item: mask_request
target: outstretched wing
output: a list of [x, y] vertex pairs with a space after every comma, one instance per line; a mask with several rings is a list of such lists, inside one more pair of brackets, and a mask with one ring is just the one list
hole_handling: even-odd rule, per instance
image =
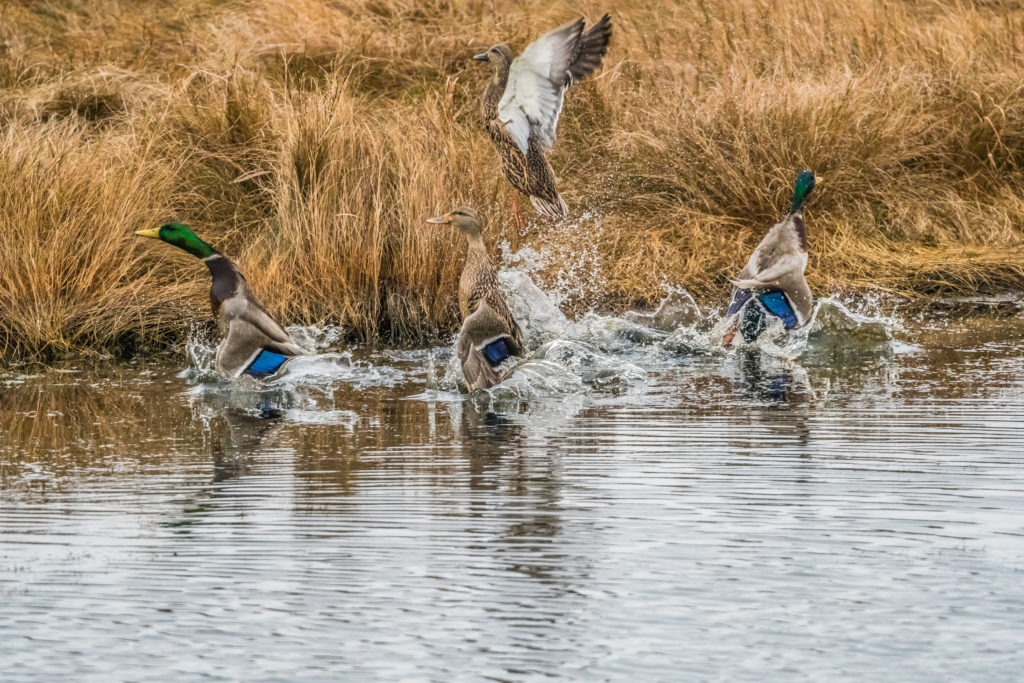
[[507, 84], [498, 106], [498, 118], [524, 155], [528, 151], [531, 139], [536, 140], [546, 152], [555, 142], [557, 124], [563, 103], [565, 90], [570, 84], [587, 76], [600, 66], [611, 31], [610, 16], [606, 15], [584, 35], [584, 20], [580, 18], [544, 35], [532, 43], [511, 63]]
[[570, 66], [570, 84], [578, 82], [590, 75], [601, 66], [611, 34], [611, 21], [610, 14], [605, 13], [599, 21], [582, 34]]

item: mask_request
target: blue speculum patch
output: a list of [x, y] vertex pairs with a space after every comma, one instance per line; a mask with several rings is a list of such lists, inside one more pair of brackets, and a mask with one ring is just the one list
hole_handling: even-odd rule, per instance
[[743, 337], [748, 343], [756, 340], [764, 331], [767, 327], [767, 316], [771, 315], [781, 319], [786, 329], [793, 329], [799, 326], [799, 321], [789, 302], [781, 291], [777, 290], [759, 293], [752, 303], [753, 293], [750, 289], [740, 289], [735, 292], [727, 314], [732, 315], [743, 311], [740, 319], [739, 328]]
[[506, 339], [502, 338], [489, 344], [483, 348], [482, 353], [484, 357], [492, 367], [496, 367], [511, 355]]
[[258, 379], [262, 379], [272, 375], [277, 372], [287, 359], [284, 355], [264, 349], [259, 354], [243, 373]]
[[760, 294], [759, 299], [768, 312], [781, 319], [787, 329], [795, 329], [798, 325], [798, 319], [796, 315], [785, 296], [781, 291], [773, 291]]

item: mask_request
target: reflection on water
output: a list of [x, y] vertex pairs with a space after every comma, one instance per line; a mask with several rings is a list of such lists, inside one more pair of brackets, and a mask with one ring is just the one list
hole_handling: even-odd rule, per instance
[[724, 354], [695, 348], [714, 326], [683, 304], [662, 307], [673, 324], [660, 327], [655, 317], [560, 319], [550, 309], [532, 330], [534, 354], [494, 393], [459, 396], [445, 380], [450, 349], [331, 355], [297, 363], [270, 385], [220, 383], [163, 362], [15, 369], [0, 373], [0, 649], [5, 679], [38, 676], [152, 678], [155, 671], [187, 678], [532, 678], [754, 679], [829, 678], [1016, 678], [1024, 665], [1019, 646], [1024, 613], [1024, 359], [1024, 321], [1019, 317], [917, 320], [899, 333], [827, 307], [796, 358], [756, 348]]

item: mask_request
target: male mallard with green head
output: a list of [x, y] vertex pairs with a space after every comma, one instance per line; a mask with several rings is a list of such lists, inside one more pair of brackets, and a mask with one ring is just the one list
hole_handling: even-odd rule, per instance
[[204, 261], [212, 276], [210, 299], [212, 310], [226, 334], [217, 349], [215, 367], [220, 374], [232, 379], [244, 374], [260, 379], [270, 376], [277, 372], [288, 358], [306, 353], [266, 311], [252, 293], [243, 275], [232, 261], [198, 237], [185, 224], [171, 223], [157, 229], [138, 231], [138, 235], [157, 239], [180, 248]]
[[585, 20], [580, 18], [546, 34], [528, 46], [518, 58], [507, 45], [496, 45], [473, 59], [492, 63], [495, 72], [482, 97], [481, 109], [486, 128], [500, 155], [503, 173], [514, 188], [512, 211], [518, 229], [523, 228], [518, 208], [519, 193], [527, 194], [538, 213], [561, 220], [568, 216], [568, 207], [557, 191], [554, 173], [546, 156], [554, 143], [557, 124], [566, 88], [587, 77], [600, 67], [611, 35], [611, 15], [605, 14], [600, 21], [584, 32]]
[[778, 223], [772, 227], [756, 248], [734, 282], [734, 290], [727, 316], [737, 316], [723, 341], [728, 346], [738, 330], [748, 343], [755, 341], [767, 327], [767, 315], [779, 318], [787, 330], [797, 329], [807, 322], [812, 311], [813, 297], [804, 276], [808, 255], [806, 231], [802, 216], [803, 207], [815, 185], [816, 177], [812, 171], [803, 171], [797, 176], [789, 213]]
[[459, 335], [456, 350], [469, 392], [482, 388], [490, 388], [502, 380], [505, 371], [500, 367], [508, 357], [524, 355], [522, 331], [512, 314], [498, 285], [497, 271], [486, 250], [482, 235], [482, 223], [476, 212], [468, 208], [459, 208], [443, 216], [427, 219], [428, 223], [455, 225], [466, 236], [468, 244], [466, 260], [459, 282], [459, 301], [463, 322]]

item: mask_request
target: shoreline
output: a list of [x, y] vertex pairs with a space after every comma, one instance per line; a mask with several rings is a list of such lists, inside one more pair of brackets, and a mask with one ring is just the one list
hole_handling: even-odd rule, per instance
[[[686, 289], [699, 299], [717, 300], [787, 204], [795, 172], [808, 167], [823, 178], [805, 210], [810, 254], [807, 277], [813, 292], [870, 291], [920, 298], [1024, 290], [1024, 43], [1018, 39], [1024, 8], [993, 6], [943, 8], [866, 0], [814, 8], [789, 0], [770, 9], [755, 0], [667, 5], [622, 2], [612, 11], [613, 35], [602, 70], [568, 92], [550, 162], [573, 218], [553, 225], [526, 208], [527, 232], [519, 235], [509, 215], [511, 192], [480, 119], [480, 97], [489, 72], [471, 57], [500, 39], [520, 50], [543, 30], [575, 18], [575, 11], [532, 0], [485, 11], [477, 3], [448, 4], [432, 13], [404, 0], [354, 11], [325, 0], [131, 3], [108, 15], [85, 0], [70, 0], [58, 7], [17, 4], [5, 8], [0, 41], [0, 359], [178, 337], [205, 314], [209, 276], [189, 258], [139, 243], [131, 233], [179, 220], [237, 262], [271, 314], [290, 322], [334, 320], [362, 342], [396, 340], [415, 345], [457, 327], [456, 290], [464, 247], [453, 231], [428, 229], [423, 220], [465, 204], [482, 214], [491, 252], [532, 250], [546, 261], [530, 272], [559, 289], [567, 313], [598, 306], [616, 311], [656, 304], [666, 285]], [[606, 9], [587, 5], [590, 21]]]
[[[912, 316], [942, 317], [952, 321], [1013, 318], [1019, 317], [1024, 309], [1024, 290], [1005, 291], [992, 295], [895, 297], [879, 290], [866, 290], [859, 293], [872, 311], [867, 314], [880, 320], [894, 320], [898, 323]], [[0, 356], [0, 370], [73, 362], [123, 362], [161, 358], [178, 360], [186, 357], [185, 345], [194, 329], [206, 327], [213, 346], [217, 343], [216, 322], [212, 317], [195, 319], [160, 338], [133, 339], [117, 347], [86, 347], [42, 355]], [[658, 306], [645, 309], [628, 308], [614, 311], [600, 308], [589, 309], [567, 317], [570, 322], [577, 323], [586, 315], [594, 314], [604, 317], [616, 318], [666, 332], [696, 324], [708, 326], [725, 314], [728, 298], [718, 301], [693, 298], [684, 290], [665, 295]], [[458, 329], [454, 327], [432, 337], [409, 341], [379, 340], [363, 341], [352, 331], [341, 330], [336, 341], [327, 350], [352, 350], [368, 353], [425, 349], [449, 346]], [[674, 296], [694, 302], [702, 314], [698, 317], [685, 310], [674, 319], [670, 310], [662, 321], [656, 320], [667, 302]], [[834, 294], [814, 298], [816, 304], [823, 299], [829, 299], [858, 310], [858, 293]], [[287, 324], [286, 327], [323, 329], [340, 327], [329, 321], [309, 324]]]

